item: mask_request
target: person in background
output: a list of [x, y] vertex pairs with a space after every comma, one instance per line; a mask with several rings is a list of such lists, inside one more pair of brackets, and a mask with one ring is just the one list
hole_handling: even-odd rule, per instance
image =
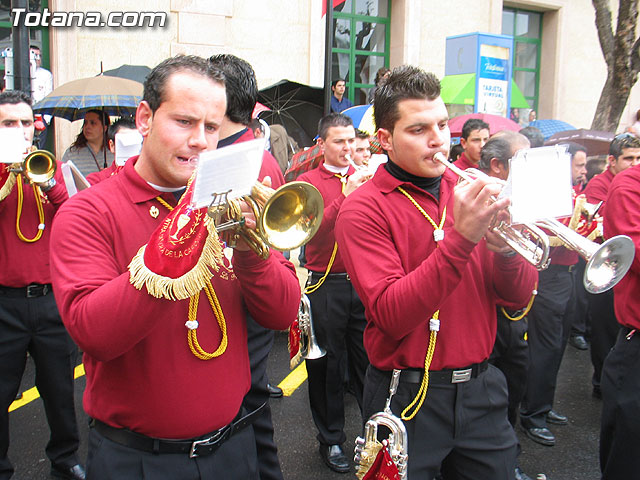
[[367, 101], [368, 104], [372, 104], [374, 99], [375, 94], [375, 90], [390, 76], [391, 70], [385, 67], [380, 67], [376, 73], [375, 80], [374, 79], [375, 86], [369, 90]]
[[635, 121], [627, 130], [628, 133], [631, 133], [637, 137], [640, 137], [640, 109], [636, 111], [635, 117]]
[[[116, 152], [115, 137], [117, 133], [124, 132], [137, 132], [135, 121], [132, 117], [121, 117], [107, 128], [107, 139], [109, 151], [115, 156]], [[114, 160], [110, 166], [98, 172], [89, 173], [86, 178], [89, 183], [93, 185], [113, 175], [119, 171], [119, 168]]]
[[355, 140], [352, 146], [352, 158], [354, 163], [359, 166], [365, 165], [364, 166], [368, 165], [371, 155], [369, 136], [367, 133], [356, 129], [356, 135]]
[[485, 122], [479, 119], [472, 118], [466, 121], [463, 127], [460, 140], [460, 143], [464, 149], [464, 151], [457, 160], [456, 165], [463, 170], [470, 168], [477, 168], [480, 159], [482, 147], [487, 143], [490, 135], [489, 125]]
[[88, 110], [85, 115], [82, 128], [76, 139], [63, 155], [62, 162], [72, 161], [75, 165], [85, 177], [90, 173], [99, 171], [111, 164], [114, 158], [111, 152], [107, 153], [106, 142], [106, 133], [107, 129], [110, 124], [110, 119], [107, 113], [96, 109]]
[[30, 54], [33, 62], [32, 69], [31, 87], [33, 103], [37, 103], [50, 93], [53, 89], [53, 76], [51, 72], [43, 67], [42, 66], [42, 56], [40, 48], [35, 45], [30, 45]]
[[[588, 296], [589, 308], [591, 319], [591, 359], [594, 371], [592, 378], [592, 395], [596, 398], [601, 398], [601, 375], [606, 356], [615, 343], [620, 328], [614, 307], [614, 299], [616, 290], [615, 288], [602, 293]], [[607, 210], [609, 190], [615, 177], [624, 171], [640, 163], [640, 138], [627, 132], [616, 136], [610, 145], [607, 161], [607, 168], [601, 173], [593, 177], [586, 186], [584, 193], [588, 202], [594, 204], [604, 202], [600, 210], [601, 215]], [[628, 206], [615, 204], [614, 209], [621, 214]], [[605, 231], [606, 235], [610, 237], [610, 233]]]
[[[52, 276], [49, 269], [50, 241], [54, 216], [60, 207], [68, 198], [58, 161], [58, 167], [52, 181], [40, 184], [24, 183], [24, 174], [9, 173], [8, 164], [0, 164], [0, 239], [4, 252], [0, 258], [0, 479], [5, 480], [12, 476], [14, 469], [7, 455], [9, 446], [9, 408], [19, 390], [27, 359], [29, 353], [35, 365], [35, 383], [44, 405], [51, 434], [45, 452], [51, 463], [51, 474], [57, 478], [81, 480], [85, 478], [85, 472], [77, 457], [79, 438], [74, 403], [74, 389], [73, 376], [77, 351], [62, 323], [52, 288]], [[34, 121], [30, 98], [23, 92], [13, 90], [0, 93], [0, 128], [22, 129], [26, 144], [31, 145], [34, 133]]]
[[540, 129], [534, 126], [526, 126], [518, 132], [520, 133], [528, 138], [530, 142], [531, 148], [536, 148], [544, 146], [544, 137]]
[[452, 145], [449, 152], [449, 161], [453, 162], [457, 161], [464, 151], [464, 149], [461, 144], [457, 143], [459, 144]]
[[332, 82], [331, 87], [332, 92], [331, 99], [331, 112], [339, 113], [348, 108], [354, 105], [345, 95], [346, 84], [344, 79], [337, 79]]

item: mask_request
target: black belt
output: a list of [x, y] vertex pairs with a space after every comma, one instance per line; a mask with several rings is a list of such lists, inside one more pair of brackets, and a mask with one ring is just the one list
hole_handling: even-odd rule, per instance
[[[343, 280], [350, 281], [350, 277], [349, 274], [345, 273], [329, 273], [327, 276], [327, 280]], [[316, 278], [319, 279], [323, 277], [325, 273], [313, 272], [315, 271], [310, 271], [311, 276]]]
[[549, 270], [559, 270], [571, 272], [577, 267], [577, 264], [570, 265], [550, 264], [548, 267]]
[[38, 284], [34, 283], [29, 285], [25, 287], [10, 287], [0, 286], [0, 295], [9, 297], [24, 298], [32, 298], [37, 297], [44, 296], [51, 292], [52, 288], [51, 284]]
[[[457, 369], [429, 370], [429, 384], [448, 384], [463, 383], [477, 377], [482, 373], [488, 369], [488, 359], [483, 362], [471, 365], [465, 368]], [[416, 369], [401, 369], [400, 382], [418, 384], [422, 382], [424, 370]], [[382, 372], [389, 375], [392, 373], [384, 371]]]
[[266, 402], [255, 410], [241, 417], [240, 413], [230, 424], [220, 429], [197, 438], [184, 440], [174, 440], [153, 438], [125, 429], [115, 428], [93, 418], [91, 423], [98, 433], [110, 440], [121, 445], [145, 452], [157, 454], [186, 453], [191, 458], [211, 455], [227, 440], [233, 435], [249, 425], [261, 414], [265, 407]]

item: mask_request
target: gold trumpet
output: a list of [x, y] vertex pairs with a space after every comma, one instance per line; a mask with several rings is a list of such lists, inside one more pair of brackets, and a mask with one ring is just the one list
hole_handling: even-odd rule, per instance
[[[497, 228], [497, 232], [509, 246], [533, 264], [540, 270], [548, 266], [549, 239], [547, 234], [542, 232], [541, 228], [546, 229], [558, 238], [565, 247], [574, 250], [587, 261], [583, 279], [583, 283], [587, 291], [595, 294], [604, 292], [614, 287], [624, 276], [628, 271], [634, 259], [635, 249], [633, 242], [628, 236], [620, 235], [609, 239], [600, 245], [583, 237], [554, 218], [538, 220], [533, 224], [523, 224], [530, 231], [538, 230], [541, 234], [537, 242], [528, 241], [521, 243], [502, 235], [503, 231], [514, 233], [518, 230], [512, 225], [501, 224]], [[459, 176], [468, 181], [474, 181], [467, 173], [448, 161], [439, 151], [433, 157]], [[533, 263], [537, 256], [528, 254], [537, 252], [539, 242], [546, 245], [545, 254], [540, 258], [546, 258], [543, 264]], [[523, 235], [515, 234], [515, 238]]]
[[35, 150], [26, 155], [22, 163], [15, 164], [10, 170], [16, 174], [21, 173], [32, 183], [45, 186], [51, 183], [55, 174], [57, 167], [55, 156], [52, 153], [45, 150]]
[[[253, 186], [251, 195], [243, 197], [254, 213], [256, 220], [256, 230], [246, 228], [239, 201], [235, 199], [220, 205], [211, 205], [208, 210], [208, 215], [213, 218], [218, 232], [232, 230], [230, 246], [233, 246], [233, 240], [236, 235], [242, 236], [252, 250], [262, 258], [268, 257], [270, 247], [281, 251], [294, 249], [309, 242], [319, 228], [323, 215], [324, 203], [320, 192], [312, 185], [306, 182], [297, 181], [288, 183], [275, 190], [265, 186], [258, 182]], [[223, 223], [218, 223], [225, 214], [228, 220]]]

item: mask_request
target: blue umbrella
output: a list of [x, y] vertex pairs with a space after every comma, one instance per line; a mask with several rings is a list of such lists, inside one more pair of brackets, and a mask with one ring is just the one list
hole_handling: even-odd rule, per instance
[[541, 120], [535, 120], [529, 123], [529, 125], [538, 128], [542, 133], [545, 141], [555, 133], [570, 130], [575, 130], [576, 128], [570, 124], [566, 122], [560, 120], [552, 119], [543, 119]]
[[370, 135], [374, 135], [376, 131], [372, 105], [359, 105], [345, 109], [341, 113], [350, 117], [353, 121], [354, 127]]
[[103, 75], [71, 81], [59, 86], [39, 102], [33, 106], [34, 113], [51, 115], [73, 121], [84, 118], [85, 113], [92, 109], [100, 109], [112, 116], [122, 116], [128, 114], [134, 114], [138, 104], [142, 98], [143, 88], [142, 84], [131, 80]]

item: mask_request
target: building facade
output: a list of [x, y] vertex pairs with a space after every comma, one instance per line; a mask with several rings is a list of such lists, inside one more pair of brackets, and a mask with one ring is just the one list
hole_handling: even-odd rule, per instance
[[[563, 120], [579, 128], [589, 128], [606, 78], [606, 69], [595, 25], [595, 11], [590, 0], [452, 0], [445, 2], [430, 0], [333, 0], [333, 12], [332, 77], [346, 77], [348, 97], [357, 104], [364, 103], [378, 67], [417, 64], [441, 77], [445, 68], [445, 42], [447, 37], [475, 32], [512, 35], [515, 39], [513, 65], [514, 79], [539, 119], [552, 118]], [[41, 0], [28, 3], [33, 7], [56, 12], [100, 12], [105, 18], [112, 12], [165, 12], [165, 26], [117, 27], [53, 27], [32, 29], [31, 39], [43, 47], [45, 63], [53, 73], [56, 86], [71, 80], [90, 76], [126, 64], [154, 66], [166, 57], [181, 53], [208, 56], [218, 53], [232, 53], [249, 61], [255, 69], [260, 89], [284, 78], [315, 86], [324, 84], [325, 0], [140, 0], [134, 3], [124, 0]], [[59, 155], [70, 144], [80, 127], [63, 120], [57, 120], [56, 150]], [[640, 105], [640, 87], [635, 85], [618, 127], [619, 131], [631, 124]], [[3, 1], [0, 14], [0, 47], [10, 36], [9, 7]], [[617, 2], [611, 1], [614, 26]]]

